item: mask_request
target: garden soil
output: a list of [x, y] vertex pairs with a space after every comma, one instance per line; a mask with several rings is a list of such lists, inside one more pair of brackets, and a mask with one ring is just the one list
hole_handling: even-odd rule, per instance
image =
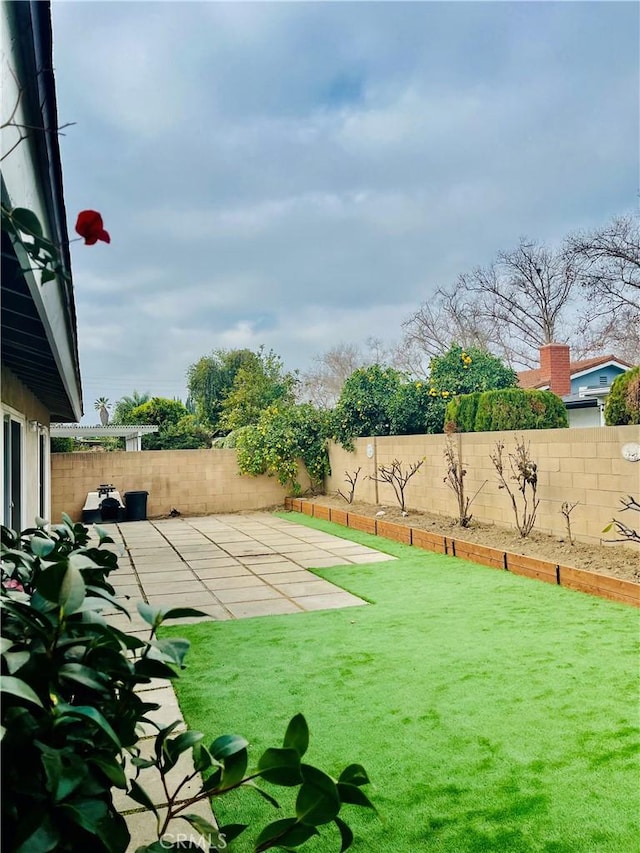
[[521, 538], [516, 531], [500, 526], [472, 521], [468, 528], [462, 528], [454, 518], [426, 512], [410, 511], [407, 517], [403, 517], [399, 508], [387, 505], [378, 506], [356, 501], [350, 504], [338, 496], [317, 496], [308, 499], [320, 504], [335, 507], [374, 518], [378, 512], [384, 512], [384, 520], [404, 524], [460, 540], [471, 542], [572, 567], [600, 573], [640, 583], [640, 546], [632, 543], [592, 544], [577, 542], [570, 543], [567, 537], [560, 537], [535, 531], [525, 538]]

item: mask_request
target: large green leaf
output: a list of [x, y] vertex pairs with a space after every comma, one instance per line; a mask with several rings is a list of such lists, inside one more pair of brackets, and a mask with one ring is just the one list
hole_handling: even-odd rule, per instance
[[214, 758], [219, 761], [235, 753], [248, 747], [248, 742], [244, 737], [236, 735], [221, 735], [210, 746], [209, 751]]
[[248, 757], [246, 749], [237, 752], [232, 755], [225, 758], [221, 786], [225, 789], [234, 787], [240, 783], [244, 777], [247, 767], [248, 761]]
[[353, 843], [354, 837], [352, 830], [345, 822], [338, 817], [335, 817], [334, 821], [339, 830], [341, 837], [341, 844], [340, 853], [344, 853], [351, 845]]
[[300, 766], [300, 757], [295, 749], [283, 748], [268, 748], [258, 761], [258, 769], [262, 777], [271, 783], [284, 786], [296, 786], [302, 782], [302, 778]]
[[296, 801], [296, 816], [303, 823], [314, 826], [332, 821], [339, 814], [341, 803], [336, 784], [327, 774], [309, 765], [303, 764], [302, 769], [303, 783], [300, 788]]
[[55, 802], [61, 802], [84, 783], [87, 777], [87, 764], [69, 749], [55, 749], [40, 743], [41, 759], [47, 779], [47, 788], [52, 795]]
[[314, 827], [301, 824], [293, 818], [286, 818], [268, 824], [262, 831], [256, 840], [254, 849], [257, 853], [275, 847], [288, 847], [300, 845], [319, 832]]
[[41, 572], [36, 583], [36, 589], [47, 601], [58, 604], [69, 615], [76, 611], [83, 603], [86, 590], [81, 571], [70, 556], [67, 563], [57, 563], [50, 566]]
[[100, 822], [106, 817], [108, 808], [107, 804], [103, 798], [88, 798], [75, 800], [70, 803], [65, 803], [60, 806], [60, 811], [64, 813], [69, 819], [88, 832], [92, 834], [98, 834]]
[[290, 721], [284, 738], [283, 747], [295, 749], [301, 759], [308, 749], [309, 739], [309, 729], [303, 714], [297, 714]]
[[362, 765], [356, 764], [350, 764], [341, 773], [338, 781], [358, 786], [364, 785], [370, 782], [366, 771]]
[[151, 810], [157, 817], [157, 810], [153, 802], [145, 790], [133, 779], [131, 782], [131, 787], [127, 795], [136, 802]]
[[37, 216], [32, 210], [18, 207], [12, 210], [10, 215], [15, 225], [22, 231], [30, 235], [40, 238], [43, 234], [42, 226]]
[[165, 638], [158, 640], [154, 640], [148, 657], [163, 660], [169, 659], [169, 661], [181, 667], [183, 666], [184, 660], [190, 648], [190, 644], [188, 640], [180, 638]]
[[41, 824], [15, 849], [14, 853], [47, 853], [58, 849], [60, 838], [59, 831], [52, 823], [49, 815], [45, 814]]
[[121, 742], [111, 726], [100, 712], [96, 708], [87, 705], [83, 706], [74, 706], [63, 703], [58, 703], [57, 708], [60, 715], [57, 718], [54, 725], [68, 724], [73, 718], [89, 720], [101, 729], [110, 739], [114, 743], [118, 750], [121, 749]]
[[21, 699], [35, 704], [40, 707], [43, 707], [41, 700], [29, 685], [21, 679], [14, 676], [3, 676], [0, 682], [0, 691], [4, 693], [8, 693]]
[[176, 763], [180, 755], [188, 750], [195, 744], [201, 741], [204, 736], [203, 733], [195, 731], [186, 731], [171, 739], [167, 739], [164, 743], [163, 751], [164, 753], [164, 768], [167, 773]]
[[127, 783], [126, 776], [122, 767], [115, 758], [106, 758], [99, 756], [91, 756], [88, 760], [88, 762], [100, 768], [114, 786], [122, 789], [126, 789]]
[[33, 554], [42, 559], [47, 557], [55, 549], [55, 542], [48, 538], [43, 538], [42, 536], [34, 535], [30, 541], [30, 547]]
[[339, 795], [343, 803], [345, 803], [367, 807], [377, 811], [375, 807], [361, 789], [354, 785], [339, 782], [337, 786]]
[[72, 681], [104, 694], [108, 694], [108, 689], [105, 683], [105, 677], [100, 673], [90, 667], [77, 663], [65, 663], [58, 669], [58, 677], [64, 681]]
[[219, 827], [219, 834], [228, 843], [240, 835], [248, 826], [248, 824], [226, 824], [226, 825]]

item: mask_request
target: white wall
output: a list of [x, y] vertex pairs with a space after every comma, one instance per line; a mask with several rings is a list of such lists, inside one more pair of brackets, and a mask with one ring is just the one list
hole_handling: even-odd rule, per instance
[[599, 406], [593, 407], [567, 410], [569, 425], [570, 428], [593, 427], [598, 427], [603, 425]]

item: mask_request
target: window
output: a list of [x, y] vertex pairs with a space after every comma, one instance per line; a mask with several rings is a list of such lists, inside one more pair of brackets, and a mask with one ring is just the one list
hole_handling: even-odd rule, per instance
[[600, 375], [599, 378], [599, 385], [602, 387], [606, 387], [608, 384], [608, 379], [606, 375]]
[[22, 460], [23, 430], [22, 423], [8, 415], [4, 415], [3, 423], [3, 524], [19, 532], [22, 527]]

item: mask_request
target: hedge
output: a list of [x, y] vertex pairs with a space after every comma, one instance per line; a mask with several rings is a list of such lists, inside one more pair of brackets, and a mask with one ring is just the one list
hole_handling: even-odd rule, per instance
[[604, 411], [606, 425], [617, 425], [636, 424], [640, 423], [640, 391], [639, 387], [640, 375], [640, 366], [636, 366], [627, 372], [616, 377], [611, 386], [611, 390], [607, 398]]
[[561, 399], [551, 392], [530, 389], [510, 388], [463, 395], [456, 398], [447, 406], [445, 421], [455, 423], [457, 432], [479, 432], [511, 430], [564, 428], [568, 426], [566, 409]]

